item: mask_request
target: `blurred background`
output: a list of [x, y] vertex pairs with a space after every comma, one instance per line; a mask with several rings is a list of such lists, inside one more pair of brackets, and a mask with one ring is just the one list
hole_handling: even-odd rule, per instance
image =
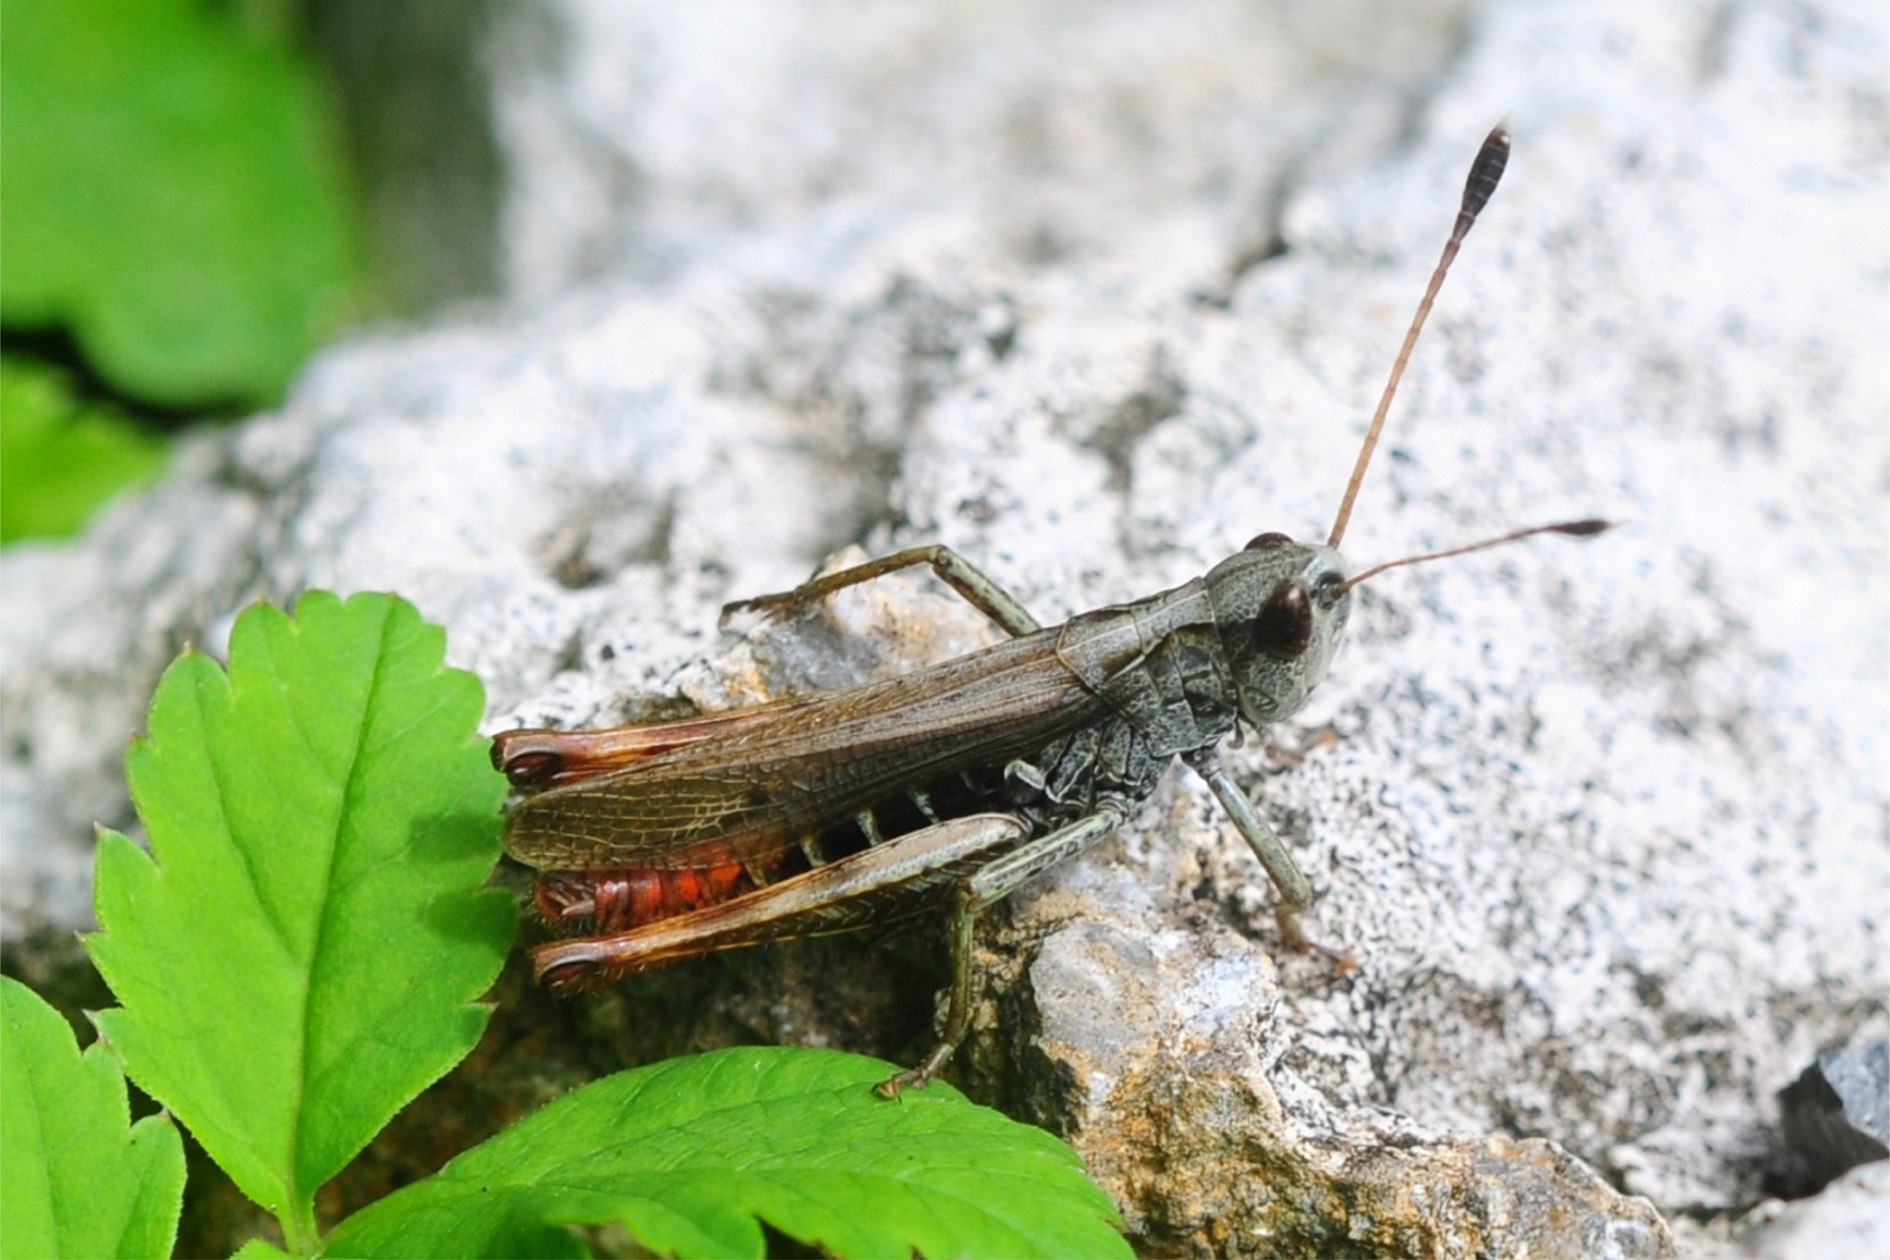
[[497, 292], [498, 166], [480, 54], [489, 14], [482, 3], [296, 3], [291, 0], [8, 0], [0, 8], [1, 182], [0, 371], [1, 541], [70, 534], [113, 492], [154, 475], [179, 429], [244, 414], [277, 403], [293, 374], [317, 347], [362, 320], [418, 315], [441, 302]]
[[[1016, 172], [984, 220], [1027, 261], [1103, 249], [1175, 190], [1223, 180], [1230, 206], [1269, 172], [1268, 154], [1303, 164], [1321, 102], [1354, 88], [1402, 83], [1413, 100], [1463, 37], [1469, 0], [1191, 3], [1158, 15], [1138, 5], [1099, 5], [1075, 23], [1065, 4], [635, 6], [560, 0], [4, 0], [0, 307], [1, 541], [69, 535], [116, 490], [154, 477], [176, 432], [271, 407], [312, 352], [351, 327], [425, 318], [430, 310], [481, 299], [538, 301], [602, 274], [660, 283], [712, 242], [759, 225], [839, 210], [870, 195], [946, 200], [971, 167]], [[1048, 198], [1098, 203], [1089, 240], [1057, 239], [1017, 210]], [[1201, 125], [1253, 131], [1246, 170], [1214, 169], [1215, 138], [1178, 134]], [[1135, 80], [1167, 60], [1198, 76], [1154, 109]], [[1068, 135], [1070, 96], [1088, 97], [1099, 117], [1090, 135]], [[1153, 36], [1139, 67], [1112, 50], [1131, 24]], [[1139, 114], [1146, 132], [1129, 145], [1108, 112]], [[889, 106], [866, 135], [854, 109], [876, 98]], [[805, 106], [786, 128], [765, 112], [787, 99]], [[1278, 245], [1260, 223], [1250, 244], [1257, 260]], [[569, 71], [573, 94], [561, 100], [544, 85]]]

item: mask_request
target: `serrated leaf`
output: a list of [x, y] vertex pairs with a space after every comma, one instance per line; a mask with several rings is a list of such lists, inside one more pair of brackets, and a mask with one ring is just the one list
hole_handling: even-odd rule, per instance
[[416, 1183], [339, 1224], [328, 1239], [327, 1256], [583, 1254], [563, 1226], [619, 1222], [652, 1252], [687, 1257], [763, 1255], [761, 1223], [839, 1256], [1128, 1256], [1110, 1200], [1083, 1175], [1077, 1155], [1052, 1136], [967, 1101], [942, 1084], [888, 1103], [871, 1091], [894, 1070], [884, 1062], [826, 1051], [742, 1048], [657, 1064], [582, 1087]]
[[168, 1257], [176, 1236], [186, 1172], [181, 1137], [167, 1117], [151, 1116], [131, 1125], [125, 1083], [117, 1063], [96, 1044], [81, 1055], [71, 1029], [56, 1011], [25, 986], [9, 978], [0, 978], [0, 1026], [4, 1031], [5, 1056], [0, 1056], [0, 1257]]
[[102, 375], [125, 391], [175, 407], [272, 398], [346, 307], [353, 248], [337, 130], [329, 121], [316, 78], [281, 41], [263, 40], [242, 26], [235, 7], [170, 0], [7, 0], [0, 69], [6, 88], [0, 119], [0, 237], [6, 241], [6, 267], [0, 273], [0, 309], [10, 327], [68, 327]]
[[99, 931], [86, 944], [123, 1007], [99, 1014], [99, 1028], [139, 1085], [170, 1108], [249, 1197], [282, 1217], [292, 1250], [313, 1245], [312, 1197], [402, 1106], [471, 1050], [490, 1012], [473, 1001], [497, 975], [516, 924], [511, 896], [482, 887], [499, 857], [497, 809], [506, 788], [474, 731], [484, 703], [475, 677], [443, 666], [444, 634], [393, 596], [308, 594], [293, 618], [260, 604], [239, 616], [232, 635], [228, 676], [205, 656], [187, 652], [166, 671], [151, 706], [148, 738], [134, 741], [126, 762], [133, 797], [150, 836], [151, 855], [112, 832], [102, 836], [95, 873]]

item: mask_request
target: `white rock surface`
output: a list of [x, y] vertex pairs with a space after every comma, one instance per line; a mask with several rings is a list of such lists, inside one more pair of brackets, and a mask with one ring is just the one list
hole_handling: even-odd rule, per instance
[[1740, 1254], [1760, 1260], [1796, 1260], [1800, 1257], [1818, 1257], [1822, 1260], [1875, 1260], [1890, 1252], [1890, 1161], [1881, 1160], [1854, 1169], [1811, 1199], [1790, 1203], [1767, 1200], [1742, 1220], [1736, 1237]]
[[[1885, 504], [1890, 486], [1886, 23], [1881, 5], [1514, 3], [1472, 8], [1202, 4], [978, 6], [962, 17], [892, 5], [555, 6], [497, 49], [510, 160], [513, 305], [432, 329], [363, 339], [325, 354], [281, 411], [194, 447], [162, 488], [114, 509], [79, 543], [0, 556], [5, 922], [82, 924], [91, 822], [126, 823], [118, 760], [160, 668], [185, 640], [214, 645], [242, 604], [315, 587], [397, 589], [449, 628], [454, 659], [487, 679], [493, 724], [611, 722], [653, 697], [731, 698], [712, 609], [724, 599], [789, 586], [837, 546], [945, 540], [1009, 586], [1043, 621], [1185, 581], [1263, 529], [1319, 537], [1482, 132], [1507, 115], [1516, 157], [1441, 299], [1345, 546], [1361, 564], [1541, 521], [1602, 513], [1630, 526], [1585, 546], [1554, 541], [1386, 577], [1366, 588], [1333, 676], [1278, 742], [1305, 754], [1285, 771], [1252, 746], [1229, 756], [1322, 891], [1319, 931], [1360, 960], [1348, 978], [1288, 958], [1272, 991], [1270, 891], [1198, 781], [1171, 779], [1125, 838], [1021, 900], [1046, 1046], [1108, 1025], [1152, 1055], [1207, 1035], [1320, 1115], [1391, 1109], [1429, 1133], [1546, 1135], [1670, 1213], [1752, 1203], [1778, 1086], [1883, 1010], [1885, 889], [1890, 887]], [[1147, 931], [1165, 969], [1184, 941], [1230, 980], [1179, 985], [1187, 1010], [1147, 1011], [1150, 986], [1056, 984], [1100, 922]]]

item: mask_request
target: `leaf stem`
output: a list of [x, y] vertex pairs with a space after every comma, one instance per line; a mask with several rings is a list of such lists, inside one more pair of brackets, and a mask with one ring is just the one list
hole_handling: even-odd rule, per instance
[[321, 1233], [316, 1222], [312, 1200], [298, 1197], [286, 1212], [278, 1214], [277, 1219], [283, 1231], [286, 1249], [295, 1255], [311, 1257], [319, 1253], [322, 1243]]

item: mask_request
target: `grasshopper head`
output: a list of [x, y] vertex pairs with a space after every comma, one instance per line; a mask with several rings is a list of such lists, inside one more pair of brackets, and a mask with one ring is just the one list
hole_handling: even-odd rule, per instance
[[1345, 627], [1351, 603], [1348, 566], [1337, 551], [1327, 546], [1295, 543], [1284, 534], [1270, 533], [1257, 536], [1240, 552], [1217, 565], [1206, 577], [1215, 618], [1236, 686], [1241, 714], [1251, 724], [1259, 726], [1286, 719], [1300, 708], [1313, 688], [1324, 678]]

